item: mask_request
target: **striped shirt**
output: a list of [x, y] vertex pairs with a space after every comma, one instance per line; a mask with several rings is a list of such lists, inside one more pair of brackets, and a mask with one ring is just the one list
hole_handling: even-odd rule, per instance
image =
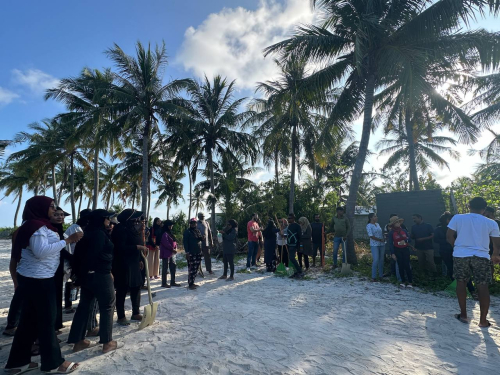
[[59, 235], [45, 226], [43, 226], [32, 235], [27, 248], [22, 249], [21, 259], [17, 267], [17, 271], [20, 275], [31, 278], [40, 279], [44, 279], [53, 277], [60, 263], [60, 251], [65, 248], [66, 244], [65, 240], [60, 240]]

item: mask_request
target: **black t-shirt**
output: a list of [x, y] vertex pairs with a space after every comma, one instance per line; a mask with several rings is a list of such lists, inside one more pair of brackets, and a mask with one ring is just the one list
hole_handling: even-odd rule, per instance
[[300, 238], [302, 233], [300, 225], [297, 223], [293, 223], [288, 225], [287, 232], [287, 242], [288, 246], [298, 246], [300, 242]]
[[[416, 240], [420, 238], [430, 237], [434, 232], [434, 228], [428, 223], [423, 222], [420, 224], [416, 224], [412, 226], [411, 234], [411, 238]], [[433, 249], [433, 239], [428, 239], [423, 241], [415, 241], [415, 248], [421, 250], [426, 250]]]
[[321, 244], [322, 242], [322, 233], [323, 223], [319, 222], [313, 222], [312, 224], [311, 222], [312, 234], [312, 242], [315, 243]]

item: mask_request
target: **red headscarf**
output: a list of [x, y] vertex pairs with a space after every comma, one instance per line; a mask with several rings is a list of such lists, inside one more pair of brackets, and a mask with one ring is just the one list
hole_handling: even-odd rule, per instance
[[25, 207], [22, 215], [23, 223], [19, 229], [12, 250], [12, 257], [19, 262], [21, 258], [22, 249], [28, 247], [30, 239], [33, 234], [42, 227], [45, 226], [49, 229], [57, 233], [57, 229], [53, 227], [48, 216], [48, 211], [51, 203], [54, 202], [53, 198], [42, 196], [35, 196], [26, 201]]

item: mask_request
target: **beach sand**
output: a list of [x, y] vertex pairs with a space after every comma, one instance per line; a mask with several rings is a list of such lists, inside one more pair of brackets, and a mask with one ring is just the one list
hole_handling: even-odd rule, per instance
[[[180, 288], [162, 289], [158, 280], [152, 284], [159, 306], [156, 324], [139, 332], [136, 325], [125, 327], [114, 326], [113, 337], [126, 345], [114, 353], [102, 355], [99, 346], [73, 355], [70, 345], [60, 344], [66, 360], [81, 362], [80, 374], [383, 374], [498, 374], [500, 361], [500, 328], [499, 297], [493, 297], [489, 319], [495, 325], [487, 331], [478, 328], [479, 304], [468, 300], [469, 313], [473, 320], [471, 325], [460, 323], [453, 316], [458, 310], [456, 299], [422, 293], [417, 290], [399, 290], [391, 284], [372, 283], [354, 278], [329, 278], [323, 275], [314, 280], [293, 281], [264, 273], [237, 274], [233, 283], [217, 279], [221, 274], [222, 262], [215, 262], [215, 276], [196, 279], [201, 286], [197, 291], [187, 291], [187, 269], [178, 270], [177, 281], [184, 285]], [[10, 246], [8, 241], [0, 240], [0, 326], [4, 328], [13, 288], [8, 269]], [[5, 366], [12, 338], [1, 336], [0, 366]], [[67, 340], [70, 321], [66, 321], [62, 340]], [[142, 305], [148, 300], [143, 293]], [[65, 319], [71, 319], [73, 315], [65, 315]]]

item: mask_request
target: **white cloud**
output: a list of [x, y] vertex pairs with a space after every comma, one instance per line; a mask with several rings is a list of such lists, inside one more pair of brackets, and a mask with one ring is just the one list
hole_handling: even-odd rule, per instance
[[9, 90], [0, 87], [0, 105], [8, 104], [12, 102], [15, 99], [19, 97], [19, 95]]
[[47, 89], [56, 87], [59, 83], [59, 80], [52, 76], [38, 69], [29, 69], [25, 71], [14, 69], [12, 72], [15, 83], [19, 85], [27, 87], [33, 94], [40, 95], [44, 93]]
[[309, 1], [299, 0], [287, 0], [280, 2], [273, 0], [261, 0], [257, 9], [253, 11], [241, 7], [235, 8], [225, 8], [218, 13], [209, 15], [199, 27], [190, 27], [186, 30], [184, 41], [176, 57], [175, 62], [184, 66], [186, 70], [192, 71], [198, 78], [202, 78], [206, 74], [209, 78], [219, 74], [230, 79], [237, 79], [238, 88], [254, 89], [256, 82], [268, 80], [275, 76], [278, 72], [271, 56], [264, 58], [263, 49], [268, 46], [289, 37], [294, 27], [300, 24], [305, 24], [313, 22], [313, 13]]

